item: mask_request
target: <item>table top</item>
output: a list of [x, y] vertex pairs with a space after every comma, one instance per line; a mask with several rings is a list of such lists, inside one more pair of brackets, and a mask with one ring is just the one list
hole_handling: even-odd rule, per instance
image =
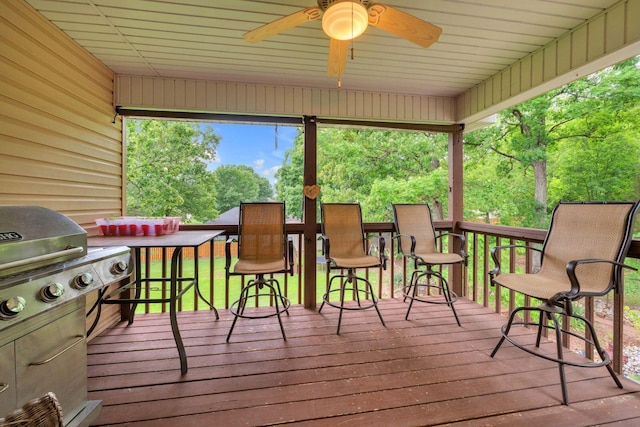
[[213, 239], [224, 232], [223, 230], [182, 230], [177, 232], [160, 236], [97, 236], [88, 238], [88, 247], [127, 246], [132, 248], [153, 247], [197, 247]]

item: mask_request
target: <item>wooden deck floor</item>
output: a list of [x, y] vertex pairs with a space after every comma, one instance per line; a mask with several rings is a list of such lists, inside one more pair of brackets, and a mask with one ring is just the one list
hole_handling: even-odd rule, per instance
[[[299, 426], [424, 426], [428, 425], [487, 426], [542, 425], [547, 426], [640, 425], [640, 384], [623, 379], [624, 390], [618, 389], [604, 368], [589, 369], [567, 368], [570, 406], [562, 406], [558, 370], [555, 364], [530, 355], [506, 343], [493, 360], [489, 354], [498, 339], [502, 317], [469, 301], [461, 300], [456, 304], [462, 324], [459, 328], [447, 306], [416, 305], [408, 322], [404, 320], [406, 305], [399, 300], [384, 300], [379, 303], [387, 326], [383, 327], [373, 310], [344, 313], [341, 335], [336, 334], [337, 310], [327, 307], [322, 313], [293, 306], [290, 317], [284, 319], [288, 341], [282, 339], [276, 318], [253, 320], [239, 319], [229, 344], [224, 341], [232, 319], [228, 312], [222, 310], [218, 322], [210, 312], [180, 313], [179, 321], [188, 356], [189, 372], [181, 377], [177, 354], [166, 314], [139, 315], [133, 325], [120, 324], [95, 338], [89, 345], [89, 398], [103, 400], [103, 409], [95, 425], [162, 426], [247, 426], [289, 424]], [[523, 331], [527, 340], [534, 335]]]

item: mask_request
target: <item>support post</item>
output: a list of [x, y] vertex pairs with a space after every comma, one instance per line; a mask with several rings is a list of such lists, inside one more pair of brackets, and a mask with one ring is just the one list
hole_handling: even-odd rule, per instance
[[[304, 289], [303, 300], [305, 308], [316, 308], [316, 239], [317, 225], [316, 218], [317, 204], [315, 199], [303, 196], [304, 246]], [[312, 186], [317, 184], [317, 124], [314, 116], [304, 116], [304, 173], [303, 186]]]
[[[463, 129], [449, 134], [448, 146], [449, 170], [448, 219], [453, 221], [453, 233], [460, 233], [458, 225], [463, 219]], [[461, 263], [460, 266], [455, 266], [450, 269], [450, 278], [449, 282], [453, 291], [460, 296], [466, 296], [466, 291], [464, 288], [464, 276], [463, 271], [465, 266]], [[450, 250], [452, 249], [450, 244]]]

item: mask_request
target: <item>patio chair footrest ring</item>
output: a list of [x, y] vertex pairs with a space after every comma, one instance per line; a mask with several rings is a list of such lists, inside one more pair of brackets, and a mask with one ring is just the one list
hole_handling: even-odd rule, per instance
[[[350, 306], [345, 306], [341, 305], [339, 301], [338, 302], [330, 301], [329, 298], [329, 294], [337, 293], [341, 292], [341, 289], [334, 289], [324, 294], [323, 299], [324, 303], [330, 306], [338, 309], [351, 310], [363, 310], [373, 308], [376, 306], [376, 302], [371, 302], [365, 305], [359, 305], [354, 307]], [[357, 289], [358, 294], [359, 292], [366, 295], [371, 293], [363, 289]], [[348, 291], [352, 292], [356, 291], [354, 288], [344, 288], [345, 292]], [[367, 299], [366, 301], [371, 301]]]
[[[547, 360], [565, 365], [589, 368], [596, 368], [609, 365], [611, 362], [609, 355], [605, 352], [603, 357], [601, 356], [602, 360], [598, 362], [596, 361], [585, 363], [576, 362], [541, 353], [540, 351], [536, 351], [534, 344], [525, 344], [517, 341], [517, 340], [506, 334], [506, 329], [509, 324], [504, 324], [501, 328], [502, 337], [516, 347], [530, 354]], [[537, 323], [527, 322], [514, 322], [510, 326], [537, 326]], [[591, 343], [590, 341], [582, 337], [577, 336], [573, 336], [583, 341]]]
[[[425, 296], [417, 295], [413, 295], [411, 288], [415, 285], [406, 285], [408, 286], [403, 286], [401, 292], [403, 296], [410, 299], [421, 302], [435, 304], [444, 304], [449, 305], [456, 302], [458, 300], [458, 296], [454, 291], [449, 291], [449, 301], [446, 300], [444, 293], [440, 294], [430, 295], [423, 295]], [[437, 289], [446, 292], [446, 290], [442, 287], [437, 285], [423, 284], [418, 283], [414, 286], [430, 289]], [[434, 299], [439, 297], [445, 298], [444, 300]]]
[[[265, 318], [276, 316], [283, 313], [289, 314], [288, 311], [291, 305], [290, 301], [287, 297], [281, 296], [283, 297], [277, 297], [281, 299], [281, 304], [278, 304], [278, 310], [271, 311], [264, 313], [257, 313], [245, 314], [238, 311], [240, 304], [240, 300], [236, 300], [236, 301], [232, 303], [229, 309], [231, 313], [235, 316], [242, 318], [254, 319]], [[250, 295], [247, 297], [247, 301], [261, 297], [273, 297], [273, 294], [265, 293]]]

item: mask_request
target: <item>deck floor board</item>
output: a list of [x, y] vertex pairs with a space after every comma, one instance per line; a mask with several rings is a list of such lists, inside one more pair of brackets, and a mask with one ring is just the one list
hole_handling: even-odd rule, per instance
[[[283, 319], [288, 341], [283, 340], [276, 319], [239, 320], [229, 343], [225, 339], [233, 317], [223, 310], [217, 322], [211, 312], [184, 312], [177, 316], [188, 356], [189, 372], [181, 376], [178, 357], [166, 313], [139, 315], [129, 327], [124, 321], [94, 338], [89, 344], [89, 400], [103, 400], [103, 409], [94, 426], [199, 426], [210, 425], [237, 426], [280, 425], [321, 426], [415, 426], [438, 425], [470, 426], [554, 425], [640, 425], [640, 384], [623, 378], [624, 389], [618, 389], [604, 368], [586, 369], [566, 367], [570, 405], [562, 405], [557, 365], [505, 344], [494, 358], [488, 357], [498, 339], [504, 317], [463, 298], [455, 305], [463, 327], [459, 327], [447, 306], [417, 305], [408, 321], [404, 319], [406, 305], [399, 298], [380, 301], [386, 328], [373, 310], [344, 312], [341, 334], [336, 334], [337, 310], [327, 306], [321, 314], [295, 305]], [[534, 333], [517, 329], [523, 340], [535, 341]], [[544, 342], [541, 348], [553, 352], [554, 343]]]

